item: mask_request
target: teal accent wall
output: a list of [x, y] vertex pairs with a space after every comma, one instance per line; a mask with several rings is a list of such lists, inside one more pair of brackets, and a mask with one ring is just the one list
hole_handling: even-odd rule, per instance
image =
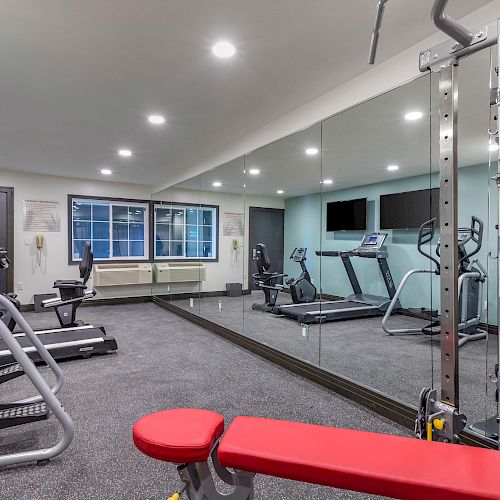
[[[287, 258], [296, 246], [308, 247], [307, 264], [316, 287], [322, 289], [323, 293], [345, 296], [353, 293], [340, 257], [316, 257], [315, 250], [347, 250], [358, 246], [364, 233], [354, 231], [326, 232], [326, 203], [331, 202], [366, 197], [368, 201], [368, 221], [367, 232], [379, 231], [379, 196], [385, 194], [439, 187], [439, 178], [437, 174], [404, 178], [387, 182], [287, 199], [285, 203], [285, 255], [284, 272], [295, 277], [301, 272], [299, 266]], [[496, 325], [497, 291], [496, 261], [487, 258], [488, 251], [496, 251], [496, 228], [498, 205], [498, 193], [495, 183], [491, 181], [487, 164], [459, 169], [459, 226], [469, 226], [471, 215], [475, 215], [484, 221], [485, 227], [483, 247], [478, 257], [483, 266], [488, 267], [489, 280], [483, 299], [489, 301], [488, 322]], [[396, 287], [407, 271], [414, 268], [429, 268], [429, 261], [418, 252], [416, 246], [417, 230], [388, 230], [387, 246], [389, 255], [388, 261]], [[439, 278], [433, 274], [414, 275], [400, 298], [405, 307], [426, 307], [439, 308]], [[376, 259], [351, 258], [363, 291], [372, 294], [383, 295], [387, 294]]]

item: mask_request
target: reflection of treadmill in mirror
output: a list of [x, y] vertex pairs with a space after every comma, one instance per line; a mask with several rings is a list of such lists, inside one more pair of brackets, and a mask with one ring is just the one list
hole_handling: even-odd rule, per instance
[[[305, 324], [316, 323], [323, 323], [329, 321], [346, 320], [383, 315], [387, 309], [396, 290], [387, 261], [387, 250], [384, 244], [387, 233], [371, 233], [364, 236], [359, 247], [349, 251], [316, 251], [316, 255], [328, 257], [341, 257], [354, 293], [343, 300], [314, 302], [307, 304], [297, 304], [287, 305], [279, 307], [279, 313]], [[377, 259], [388, 294], [388, 296], [371, 295], [363, 293], [349, 257], [354, 257], [371, 258]], [[401, 308], [400, 303], [395, 308]]]

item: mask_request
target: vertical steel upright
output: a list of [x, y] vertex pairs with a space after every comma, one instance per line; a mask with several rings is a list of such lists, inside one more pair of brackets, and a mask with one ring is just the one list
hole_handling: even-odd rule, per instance
[[439, 152], [440, 184], [440, 231], [441, 243], [440, 247], [441, 275], [441, 391], [441, 400], [459, 409], [459, 386], [458, 379], [459, 367], [458, 344], [459, 339], [458, 332], [459, 315], [458, 292], [458, 260], [457, 213], [458, 209], [457, 156], [457, 120], [458, 86], [457, 77], [458, 67], [452, 63], [441, 68], [439, 72], [439, 125], [440, 129]]
[[[489, 47], [500, 44], [498, 20], [487, 23], [471, 31], [445, 13], [448, 0], [434, 0], [431, 16], [436, 27], [452, 38], [420, 53], [419, 62], [420, 72], [439, 72], [439, 120], [440, 218], [441, 240], [440, 250], [441, 308], [441, 400], [437, 399], [436, 390], [432, 388], [424, 388], [420, 394], [415, 428], [417, 436], [444, 441], [458, 442], [460, 433], [466, 425], [466, 418], [459, 410], [459, 366], [458, 347], [459, 343], [458, 262], [457, 208], [458, 204], [457, 175], [457, 157], [458, 63], [462, 58]], [[379, 0], [369, 54], [369, 64], [374, 64], [381, 27], [383, 13], [387, 0]], [[500, 402], [497, 402], [497, 423], [500, 437]], [[499, 150], [498, 174], [496, 178], [500, 193], [500, 154]], [[499, 289], [498, 298], [500, 307], [500, 268], [498, 269]], [[500, 232], [499, 228], [498, 243], [500, 250]], [[500, 325], [500, 310], [499, 306], [498, 324]], [[500, 380], [497, 387], [500, 395]], [[498, 346], [500, 356], [500, 334]], [[498, 65], [500, 68], [500, 50]], [[500, 217], [500, 203], [499, 199], [499, 221]]]
[[[496, 227], [497, 231], [497, 257], [496, 261], [497, 267], [497, 287], [498, 291], [497, 310], [497, 362], [495, 368], [495, 372], [497, 383], [496, 397], [497, 409], [496, 416], [497, 426], [498, 446], [500, 450], [500, 381], [499, 376], [500, 354], [500, 252], [500, 166], [500, 148], [497, 152], [497, 169], [496, 182], [499, 189], [497, 202], [498, 204], [498, 218]], [[497, 64], [495, 70], [497, 72], [496, 93], [495, 97], [497, 106], [496, 109], [496, 120], [492, 120], [496, 123], [496, 128], [492, 139], [498, 144], [500, 133], [499, 127], [500, 107], [500, 33], [498, 33], [498, 23], [497, 30], [498, 35], [497, 42]]]

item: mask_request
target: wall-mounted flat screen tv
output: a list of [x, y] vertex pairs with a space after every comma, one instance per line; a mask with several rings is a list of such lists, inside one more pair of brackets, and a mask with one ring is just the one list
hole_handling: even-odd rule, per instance
[[429, 189], [383, 195], [380, 196], [380, 229], [414, 229], [419, 228], [421, 224], [432, 218], [439, 218], [439, 187], [433, 189]]
[[362, 231], [366, 230], [367, 224], [367, 198], [361, 198], [352, 200], [331, 202], [327, 203], [327, 209], [326, 226], [328, 232], [348, 230], [355, 230]]

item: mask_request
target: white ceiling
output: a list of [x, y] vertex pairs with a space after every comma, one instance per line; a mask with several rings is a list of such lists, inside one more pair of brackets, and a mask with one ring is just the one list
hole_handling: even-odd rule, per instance
[[[423, 174], [437, 170], [438, 139], [437, 100], [438, 79], [436, 75], [425, 75], [405, 85], [343, 112], [319, 124], [268, 145], [250, 154], [244, 159], [235, 160], [180, 184], [181, 188], [236, 193], [242, 193], [245, 184], [245, 194], [276, 196], [276, 189], [284, 189], [283, 198], [316, 193], [325, 190], [335, 190]], [[487, 162], [489, 157], [488, 145], [490, 50], [485, 50], [462, 61], [459, 70], [458, 154], [459, 168]], [[412, 110], [422, 111], [425, 115], [420, 121], [407, 122], [403, 115]], [[307, 156], [304, 151], [309, 147], [317, 147], [323, 155]], [[396, 164], [401, 168], [396, 172], [387, 172], [387, 166]], [[243, 174], [254, 167], [261, 172], [255, 176]], [[332, 185], [321, 185], [322, 178], [335, 181]], [[215, 181], [221, 182], [223, 186], [216, 188], [211, 184]]]
[[[376, 0], [280, 0], [85, 0], [3, 0], [0, 20], [0, 167], [12, 170], [95, 179], [101, 179], [100, 169], [106, 166], [114, 170], [113, 180], [157, 185], [188, 176], [193, 166], [221, 151], [233, 141], [347, 81], [367, 69], [366, 59]], [[432, 0], [390, 2], [387, 9], [378, 62], [385, 60], [434, 32], [429, 16]], [[232, 60], [215, 60], [210, 52], [211, 44], [220, 38], [229, 38], [236, 44], [239, 54]], [[458, 18], [486, 4], [489, 0], [453, 0], [448, 13]], [[144, 121], [149, 112], [166, 113], [169, 123], [161, 129], [154, 129]], [[115, 149], [128, 146], [137, 154], [129, 160], [117, 158]]]

